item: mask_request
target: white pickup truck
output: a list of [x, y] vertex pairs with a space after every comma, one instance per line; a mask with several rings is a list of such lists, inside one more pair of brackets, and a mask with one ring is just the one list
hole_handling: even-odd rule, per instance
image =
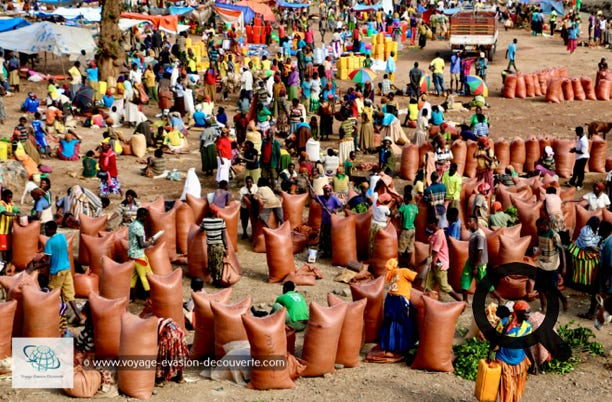
[[476, 53], [485, 52], [489, 61], [493, 61], [498, 37], [498, 33], [494, 11], [479, 11], [461, 11], [450, 17], [450, 45], [453, 50], [458, 50], [462, 47], [468, 52]]

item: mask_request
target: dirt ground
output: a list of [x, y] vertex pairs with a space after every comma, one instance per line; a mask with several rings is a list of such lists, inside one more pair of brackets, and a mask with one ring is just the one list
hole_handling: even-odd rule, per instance
[[[449, 373], [433, 373], [412, 370], [403, 363], [389, 365], [366, 364], [354, 369], [343, 369], [322, 378], [300, 378], [296, 383], [296, 389], [276, 391], [253, 391], [230, 384], [201, 379], [184, 384], [168, 384], [162, 388], [156, 388], [154, 401], [237, 400], [303, 401], [308, 400], [349, 400], [466, 401], [473, 400], [474, 384]], [[491, 106], [485, 113], [490, 117], [492, 138], [509, 138], [534, 135], [573, 138], [573, 127], [597, 120], [612, 120], [611, 102], [593, 101], [547, 104], [540, 98], [510, 100], [501, 98], [501, 72], [506, 66], [504, 59], [505, 49], [514, 37], [518, 38], [517, 67], [523, 72], [533, 72], [547, 67], [566, 66], [571, 77], [586, 75], [594, 79], [597, 63], [601, 58], [610, 56], [610, 50], [580, 47], [573, 56], [567, 53], [559, 37], [532, 37], [525, 29], [506, 32], [501, 29], [495, 61], [489, 65], [488, 78], [490, 93], [488, 100]], [[574, 372], [564, 376], [545, 374], [529, 377], [523, 401], [595, 401], [609, 398], [612, 387], [612, 325], [596, 332], [597, 339], [609, 353], [607, 357], [591, 358], [577, 366]], [[241, 300], [248, 295], [252, 295], [254, 304], [270, 304], [282, 289], [278, 284], [268, 284], [265, 254], [253, 254], [247, 242], [239, 240], [239, 258], [245, 272], [242, 280], [233, 287], [232, 303]], [[132, 188], [138, 193], [140, 202], [155, 200], [159, 195], [169, 200], [180, 197], [183, 183], [142, 178], [134, 156], [120, 156], [118, 160], [121, 184], [124, 190]], [[404, 86], [408, 79], [407, 72], [415, 60], [427, 65], [437, 51], [450, 56], [449, 44], [444, 41], [429, 41], [425, 50], [405, 49], [399, 53], [397, 84]], [[334, 282], [333, 278], [341, 269], [319, 262], [325, 277], [313, 287], [299, 287], [307, 300], [326, 305], [326, 293], [335, 290], [350, 293], [347, 285]], [[52, 159], [43, 162], [53, 167], [52, 190], [55, 195], [61, 195], [78, 180], [82, 169], [80, 162], [65, 162]], [[0, 380], [0, 401], [61, 401], [66, 397], [57, 390], [13, 390], [9, 379]], [[44, 92], [44, 85], [28, 83], [22, 86], [22, 92], [11, 98], [4, 98], [9, 117], [4, 126], [6, 136], [19, 118], [18, 106], [28, 91], [34, 90], [41, 96]], [[567, 289], [566, 293], [570, 298], [570, 310], [559, 317], [560, 324], [570, 321], [592, 328], [592, 322], [577, 318], [576, 314], [588, 308], [588, 299], [579, 292]], [[190, 166], [199, 172], [200, 162], [196, 134], [191, 134], [191, 153], [178, 156], [167, 156], [169, 166], [185, 173]], [[101, 132], [80, 127], [77, 132], [84, 138], [82, 152], [93, 149], [101, 138]], [[471, 112], [448, 113], [446, 118], [459, 124], [470, 118]], [[457, 329], [468, 328], [472, 318], [471, 310], [467, 310], [460, 318]], [[211, 178], [200, 177], [204, 194], [216, 186]], [[80, 180], [82, 185], [96, 191], [98, 179]], [[604, 177], [600, 174], [587, 174], [588, 183]], [[188, 298], [189, 280], [185, 277], [183, 284], [184, 297]], [[235, 104], [224, 103], [231, 117], [235, 110]], [[304, 255], [296, 255], [295, 260], [298, 267], [303, 263]], [[139, 312], [143, 304], [130, 306], [131, 312]], [[408, 104], [408, 98], [399, 98], [401, 108]], [[121, 201], [116, 196], [112, 201], [112, 209]], [[431, 97], [431, 103], [442, 102], [443, 98]], [[401, 188], [405, 183], [398, 179], [395, 185]], [[152, 116], [158, 110], [151, 108], [147, 114]], [[129, 136], [132, 130], [124, 127], [123, 132]], [[237, 194], [238, 184], [232, 184], [232, 190]], [[338, 146], [335, 141], [321, 146]], [[413, 129], [406, 129], [409, 139]], [[366, 345], [364, 353], [373, 345]], [[297, 347], [301, 349], [301, 337]], [[29, 205], [21, 207], [29, 210]]]

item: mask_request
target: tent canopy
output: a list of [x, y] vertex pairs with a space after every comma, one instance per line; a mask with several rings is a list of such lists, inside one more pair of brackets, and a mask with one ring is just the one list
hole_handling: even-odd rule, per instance
[[85, 21], [92, 22], [101, 22], [101, 7], [95, 8], [86, 7], [80, 8], [67, 8], [61, 7], [51, 12], [37, 12], [36, 15], [38, 16], [47, 17], [58, 16], [63, 18], [66, 20], [70, 20], [82, 17]]
[[4, 32], [13, 30], [27, 26], [31, 25], [31, 23], [26, 20], [22, 18], [2, 18], [4, 19], [0, 19], [0, 32]]
[[193, 12], [195, 8], [190, 7], [186, 7], [170, 6], [168, 9], [171, 15], [178, 15], [182, 16], [183, 15], [187, 15]]
[[562, 1], [548, 0], [529, 0], [530, 3], [540, 4], [542, 8], [542, 12], [545, 14], [550, 14], [553, 8], [559, 16], [564, 16], [565, 14], [564, 6]]
[[359, 12], [363, 12], [376, 11], [383, 8], [381, 4], [374, 4], [370, 5], [364, 4], [358, 4], [353, 7], [353, 11]]
[[254, 19], [255, 13], [252, 9], [247, 6], [232, 5], [223, 3], [215, 3], [216, 8], [229, 10], [240, 11], [243, 13], [244, 22], [250, 25]]
[[28, 54], [33, 54], [46, 51], [54, 54], [58, 56], [63, 55], [79, 55], [83, 49], [88, 54], [93, 54], [96, 49], [96, 45], [89, 31], [85, 29], [55, 24], [47, 22], [33, 24], [17, 30], [0, 33], [0, 47], [6, 49], [20, 52]]
[[287, 2], [280, 0], [278, 0], [276, 4], [277, 4], [278, 7], [293, 8], [308, 8], [310, 5], [310, 3], [293, 3]]
[[254, 1], [242, 0], [244, 1], [237, 2], [236, 5], [245, 6], [249, 8], [255, 12], [255, 13], [263, 15], [264, 21], [275, 22], [276, 19], [272, 10], [268, 5], [262, 3], [252, 2]]
[[244, 30], [244, 21], [243, 12], [236, 10], [232, 10], [215, 7], [215, 11], [219, 17], [223, 22], [231, 24], [235, 26], [239, 30]]
[[163, 30], [167, 32], [174, 33], [181, 32], [178, 25], [178, 15], [155, 16], [135, 13], [123, 12], [120, 17], [125, 18], [150, 21], [155, 28]]

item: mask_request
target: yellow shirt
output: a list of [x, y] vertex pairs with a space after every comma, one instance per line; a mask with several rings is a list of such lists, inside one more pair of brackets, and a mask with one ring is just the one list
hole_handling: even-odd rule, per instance
[[269, 60], [263, 60], [262, 62], [261, 60], [262, 69], [265, 71], [270, 70], [271, 66], [271, 61]]
[[156, 82], [156, 78], [154, 73], [150, 70], [146, 70], [144, 74], [144, 82], [146, 87], [155, 87]]
[[412, 287], [412, 283], [416, 277], [417, 273], [416, 272], [406, 268], [398, 268], [387, 272], [386, 280], [390, 283], [389, 294], [397, 296], [402, 296], [406, 298], [406, 299], [410, 299], [410, 296]]
[[382, 11], [378, 11], [376, 14], [376, 22], [378, 23], [382, 23], [382, 13], [383, 15]]
[[445, 66], [445, 63], [443, 59], [439, 57], [436, 57], [438, 58], [433, 59], [430, 65], [432, 65], [434, 68], [433, 74], [443, 74]]
[[454, 200], [460, 200], [461, 191], [462, 185], [462, 179], [457, 172], [452, 176], [449, 175], [448, 170], [443, 174], [442, 183], [446, 186], [447, 194], [447, 198]]
[[81, 74], [79, 70], [76, 66], [74, 66], [68, 70], [68, 72], [72, 78], [71, 83], [71, 85], [78, 85], [82, 83], [82, 78]]
[[164, 142], [165, 144], [169, 144], [176, 147], [177, 146], [181, 146], [183, 143], [183, 135], [177, 130], [173, 130], [169, 132], [164, 136]]

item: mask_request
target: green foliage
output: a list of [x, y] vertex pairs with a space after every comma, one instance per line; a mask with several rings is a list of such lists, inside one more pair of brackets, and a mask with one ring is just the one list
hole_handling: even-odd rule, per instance
[[454, 362], [455, 374], [467, 380], [475, 381], [477, 374], [479, 360], [487, 358], [489, 351], [489, 343], [486, 341], [481, 341], [476, 338], [472, 338], [467, 340], [465, 344], [453, 346], [453, 351], [456, 358]]
[[555, 359], [544, 363], [540, 368], [541, 372], [560, 374], [565, 374], [573, 371], [576, 364], [580, 362], [582, 358], [590, 356], [604, 356], [604, 347], [596, 342], [590, 340], [596, 337], [591, 329], [583, 327], [576, 327], [572, 328], [573, 322], [567, 324], [559, 327], [557, 331], [562, 340], [569, 345], [572, 350], [572, 356], [567, 362], [562, 362]]

